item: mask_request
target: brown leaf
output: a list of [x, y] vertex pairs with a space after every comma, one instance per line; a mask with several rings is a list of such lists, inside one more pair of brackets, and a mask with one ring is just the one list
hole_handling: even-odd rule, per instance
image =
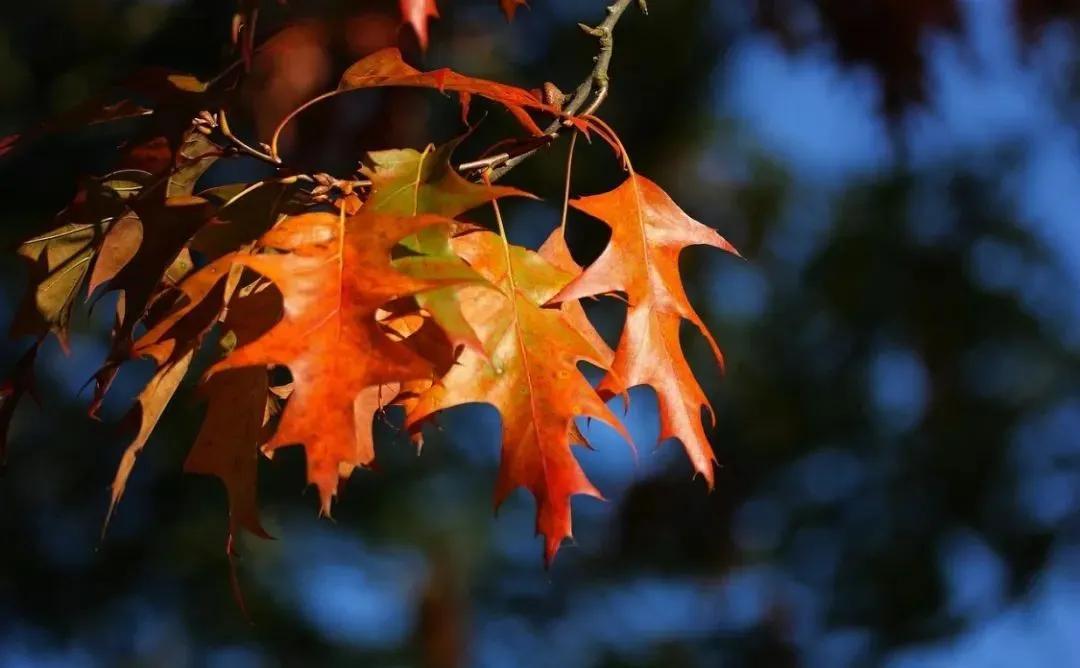
[[161, 318], [142, 336], [132, 345], [132, 357], [152, 357], [159, 365], [163, 365], [188, 351], [197, 344], [218, 319], [226, 303], [226, 280], [230, 275], [236, 257], [234, 253], [219, 259], [188, 277], [179, 285], [180, 297], [167, 314]]
[[230, 533], [234, 536], [240, 527], [262, 538], [269, 538], [259, 519], [257, 500], [257, 471], [259, 446], [264, 442], [267, 435], [264, 428], [269, 390], [267, 369], [261, 367], [247, 367], [223, 371], [209, 378], [200, 390], [208, 402], [207, 412], [199, 432], [184, 465], [186, 472], [215, 476], [223, 481], [228, 495]]
[[97, 254], [87, 287], [87, 294], [92, 294], [100, 286], [113, 279], [132, 260], [142, 243], [143, 228], [137, 214], [129, 211], [113, 223], [105, 234]]
[[[185, 250], [185, 246], [198, 229], [204, 225], [214, 210], [207, 200], [192, 196], [162, 199], [153, 198], [135, 203], [133, 207], [143, 227], [142, 242], [134, 255], [107, 285], [108, 291], [119, 290], [123, 291], [119, 312], [119, 321], [113, 333], [113, 343], [106, 364], [95, 376], [96, 384], [94, 398], [88, 411], [95, 416], [120, 364], [130, 358], [133, 331], [137, 322], [142, 319], [170, 269]], [[191, 265], [187, 264], [181, 267], [182, 274]]]
[[110, 505], [102, 531], [103, 536], [120, 499], [125, 491], [127, 482], [137, 460], [166, 407], [178, 388], [189, 367], [194, 354], [194, 350], [189, 350], [184, 356], [159, 368], [148, 384], [139, 395], [137, 403], [129, 414], [127, 419], [139, 424], [138, 432], [123, 454], [111, 487]]
[[89, 188], [82, 188], [71, 205], [58, 216], [60, 226], [23, 242], [18, 249], [18, 254], [29, 262], [30, 267], [27, 291], [13, 320], [11, 334], [15, 337], [29, 335], [40, 337], [51, 332], [56, 334], [66, 348], [68, 327], [75, 299], [88, 273], [97, 247], [107, 227], [106, 218], [115, 211], [114, 202], [107, 202]]

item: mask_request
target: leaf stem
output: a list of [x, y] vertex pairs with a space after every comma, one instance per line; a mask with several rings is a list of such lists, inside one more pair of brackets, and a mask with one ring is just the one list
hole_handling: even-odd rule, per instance
[[235, 135], [230, 128], [225, 110], [220, 108], [217, 115], [217, 121], [222, 135], [239, 151], [253, 157], [279, 167], [282, 165], [281, 161], [274, 153], [272, 148], [270, 154], [254, 148]]
[[571, 190], [572, 170], [574, 154], [578, 133], [576, 131], [572, 134], [569, 146], [566, 167], [566, 171], [563, 202], [559, 230], [564, 239], [568, 216], [569, 200]]

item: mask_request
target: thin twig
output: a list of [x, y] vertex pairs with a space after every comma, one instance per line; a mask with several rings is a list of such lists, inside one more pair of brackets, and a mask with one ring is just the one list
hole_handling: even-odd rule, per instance
[[[587, 78], [576, 88], [574, 93], [562, 108], [566, 117], [575, 115], [584, 107], [583, 115], [592, 115], [606, 99], [609, 88], [609, 71], [614, 45], [614, 28], [626, 10], [635, 0], [617, 0], [606, 9], [608, 16], [602, 23], [595, 27], [579, 24], [586, 33], [598, 38], [601, 48], [595, 59], [595, 65]], [[536, 153], [540, 146], [510, 159], [501, 167], [491, 174], [491, 180], [495, 181]], [[567, 121], [561, 119], [553, 123], [545, 130], [545, 134], [556, 138]], [[647, 5], [645, 0], [636, 0], [642, 12], [647, 14]]]
[[282, 163], [279, 158], [268, 153], [254, 148], [232, 133], [231, 129], [228, 122], [225, 110], [222, 109], [218, 111], [217, 120], [220, 130], [223, 136], [230, 141], [234, 148], [243, 153], [268, 163], [277, 167], [281, 167]]

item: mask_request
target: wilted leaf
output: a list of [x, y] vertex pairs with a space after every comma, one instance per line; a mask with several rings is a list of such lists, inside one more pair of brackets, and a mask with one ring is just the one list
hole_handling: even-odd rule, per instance
[[155, 198], [136, 203], [133, 207], [143, 227], [142, 241], [136, 253], [107, 284], [108, 291], [121, 290], [123, 295], [119, 309], [119, 321], [113, 333], [113, 344], [106, 364], [96, 375], [95, 395], [90, 408], [90, 415], [96, 414], [120, 364], [130, 358], [131, 339], [136, 323], [142, 319], [152, 300], [162, 288], [162, 282], [179, 257], [182, 265], [178, 271], [183, 276], [190, 268], [190, 260], [181, 255], [186, 251], [185, 246], [196, 231], [204, 225], [213, 211], [213, 207], [206, 199], [190, 196], [162, 199]]

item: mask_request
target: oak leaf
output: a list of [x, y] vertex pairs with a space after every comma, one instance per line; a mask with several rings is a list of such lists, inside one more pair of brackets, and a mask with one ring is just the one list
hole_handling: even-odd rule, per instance
[[292, 372], [294, 388], [274, 435], [263, 449], [268, 455], [283, 445], [303, 444], [307, 455], [308, 480], [319, 488], [322, 512], [328, 514], [340, 478], [348, 477], [356, 467], [370, 465], [374, 458], [371, 435], [373, 413], [368, 406], [360, 411], [354, 404], [366, 388], [431, 376], [431, 363], [403, 344], [391, 341], [376, 321], [376, 311], [389, 301], [433, 287], [437, 282], [411, 278], [393, 270], [390, 253], [399, 240], [433, 225], [449, 224], [449, 220], [435, 216], [401, 217], [362, 211], [354, 217], [315, 212], [285, 219], [261, 238], [260, 245], [283, 253], [245, 256], [236, 260], [273, 282], [283, 295], [284, 314], [279, 322], [261, 338], [239, 348], [211, 369], [212, 373], [249, 366], [285, 365]]
[[181, 296], [174, 309], [132, 345], [134, 355], [152, 358], [158, 364], [155, 374], [141, 393], [125, 420], [138, 423], [138, 432], [123, 454], [112, 484], [110, 505], [106, 525], [117, 507], [138, 457], [144, 448], [164, 411], [190, 366], [193, 356], [204, 336], [217, 320], [225, 303], [225, 280], [229, 275], [234, 259], [230, 256], [208, 265], [192, 275], [180, 286]]
[[108, 291], [118, 290], [123, 292], [118, 308], [118, 323], [114, 330], [112, 348], [104, 366], [95, 376], [96, 384], [94, 398], [89, 409], [91, 415], [95, 415], [100, 406], [120, 364], [130, 358], [133, 330], [162, 288], [162, 281], [170, 277], [174, 281], [187, 274], [192, 266], [185, 247], [196, 231], [206, 223], [213, 211], [212, 203], [193, 195], [169, 198], [152, 197], [132, 205], [142, 230], [139, 248], [107, 284]]
[[375, 52], [350, 66], [343, 75], [339, 87], [341, 91], [365, 88], [395, 86], [432, 88], [441, 92], [451, 91], [459, 94], [463, 107], [466, 113], [472, 96], [477, 95], [501, 104], [517, 119], [520, 124], [537, 137], [544, 134], [526, 110], [538, 111], [553, 116], [561, 116], [560, 110], [544, 102], [539, 95], [518, 87], [463, 75], [446, 68], [428, 72], [422, 72], [404, 62], [398, 49], [392, 47]]
[[707, 245], [738, 254], [720, 234], [688, 217], [657, 184], [639, 175], [633, 174], [614, 191], [570, 201], [572, 206], [606, 223], [613, 230], [610, 243], [594, 263], [551, 300], [557, 302], [604, 294], [625, 293], [628, 303], [627, 317], [609, 374], [598, 387], [603, 394], [624, 394], [631, 386], [648, 385], [656, 391], [660, 408], [661, 426], [660, 439], [676, 438], [681, 441], [696, 471], [713, 486], [715, 457], [707, 439], [701, 417], [702, 408], [712, 410], [683, 353], [679, 337], [682, 320], [688, 320], [702, 332], [722, 365], [722, 352], [685, 295], [678, 264], [681, 251], [691, 245]]
[[[270, 437], [268, 423], [274, 402], [271, 398], [267, 368], [254, 366], [227, 370], [213, 375], [199, 389], [208, 402], [206, 416], [184, 465], [185, 472], [217, 476], [226, 488], [229, 504], [230, 537], [242, 528], [257, 536], [270, 538], [260, 523], [257, 500], [257, 473], [259, 449]], [[230, 300], [223, 327], [232, 344], [244, 345], [256, 339], [271, 327], [280, 315], [280, 296], [270, 285], [262, 289], [237, 296]]]
[[[451, 164], [451, 155], [461, 140], [456, 140], [437, 148], [429, 144], [422, 152], [411, 149], [377, 151], [368, 154], [368, 165], [362, 171], [372, 182], [372, 191], [365, 206], [372, 211], [405, 215], [434, 214], [451, 218], [502, 197], [531, 195], [512, 187], [482, 185], [464, 179]], [[424, 279], [459, 277], [462, 284], [483, 281], [452, 249], [450, 241], [453, 230], [450, 226], [442, 225], [429, 228], [402, 243], [415, 254], [395, 260], [395, 268], [413, 277]], [[462, 314], [459, 299], [460, 285], [451, 285], [422, 292], [415, 296], [419, 306], [428, 312], [456, 345], [471, 347], [483, 353], [482, 343]]]
[[528, 488], [537, 500], [537, 532], [544, 535], [544, 561], [550, 564], [564, 538], [571, 536], [570, 496], [582, 494], [603, 498], [597, 489], [589, 482], [570, 449], [574, 440], [584, 445], [573, 419], [583, 416], [595, 417], [614, 427], [629, 441], [626, 431], [577, 368], [582, 361], [604, 368], [606, 355], [569, 321], [562, 309], [541, 307], [574, 277], [531, 251], [518, 247], [507, 247], [497, 234], [482, 231], [455, 239], [454, 246], [466, 261], [500, 290], [472, 287], [462, 303], [466, 315], [485, 342], [490, 359], [465, 349], [455, 366], [414, 404], [406, 419], [413, 430], [437, 411], [469, 403], [489, 403], [498, 410], [503, 420], [502, 457], [495, 494], [497, 506], [519, 485]]
[[128, 414], [126, 420], [138, 424], [137, 434], [122, 455], [111, 488], [110, 504], [102, 532], [103, 536], [123, 494], [138, 457], [144, 448], [150, 436], [190, 367], [194, 352], [193, 348], [188, 350], [181, 357], [158, 368], [146, 387], [139, 394], [136, 404]]

